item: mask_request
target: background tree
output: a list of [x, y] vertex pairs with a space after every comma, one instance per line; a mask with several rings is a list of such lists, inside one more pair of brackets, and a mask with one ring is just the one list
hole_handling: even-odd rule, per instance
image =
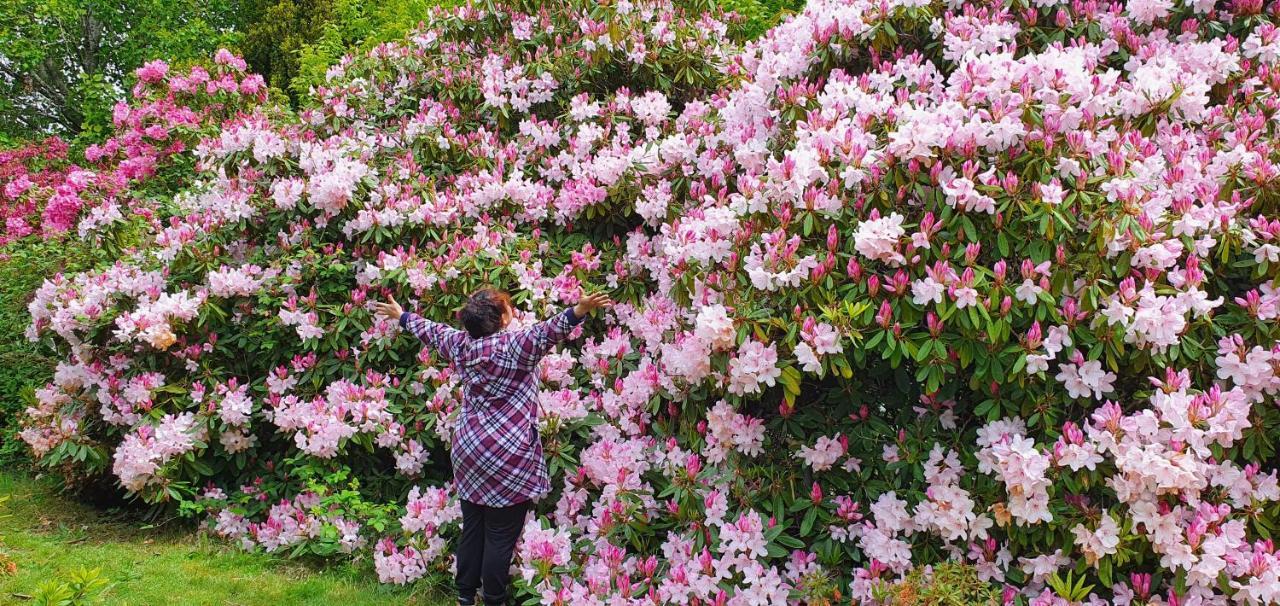
[[129, 86], [132, 71], [151, 58], [164, 57], [173, 64], [207, 59], [219, 46], [234, 46], [239, 37], [235, 21], [241, 0], [0, 0], [0, 73], [0, 122], [4, 140], [51, 132], [96, 139], [104, 135], [111, 120], [111, 108]]
[[388, 0], [384, 2], [370, 2], [366, 0], [333, 0], [331, 17], [319, 26], [317, 34], [298, 49], [297, 72], [289, 84], [290, 95], [302, 95], [311, 87], [323, 82], [328, 68], [337, 63], [345, 55], [357, 50], [366, 49], [380, 43], [399, 40], [425, 20], [430, 10], [437, 6], [453, 6], [459, 4], [458, 0]]
[[331, 0], [245, 0], [243, 56], [250, 66], [250, 70], [263, 76], [269, 85], [286, 91], [290, 89], [290, 82], [298, 73], [300, 52], [307, 43], [319, 37], [326, 24], [332, 21], [339, 12], [338, 2]]

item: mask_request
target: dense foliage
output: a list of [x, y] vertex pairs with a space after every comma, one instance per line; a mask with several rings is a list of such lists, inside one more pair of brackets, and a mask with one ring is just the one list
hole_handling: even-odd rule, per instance
[[35, 390], [44, 386], [52, 375], [58, 359], [24, 336], [31, 320], [26, 308], [33, 294], [45, 277], [63, 271], [80, 271], [90, 266], [90, 254], [75, 242], [46, 241], [32, 237], [17, 245], [8, 246], [0, 257], [0, 466], [8, 468], [27, 459], [29, 448], [16, 436], [24, 409], [31, 404]]
[[544, 361], [541, 428], [556, 487], [526, 528], [517, 563], [525, 596], [547, 604], [758, 604], [893, 600], [892, 586], [921, 564], [964, 560], [1013, 603], [1280, 603], [1280, 558], [1271, 539], [1280, 519], [1277, 471], [1280, 305], [1279, 14], [1259, 1], [961, 3], [818, 1], [742, 48], [720, 16], [697, 4], [571, 2], [525, 12], [516, 6], [435, 10], [408, 39], [342, 60], [296, 114], [273, 104], [239, 59], [221, 52], [214, 72], [179, 72], [157, 62], [139, 73], [134, 103], [117, 111], [115, 147], [94, 148], [76, 233], [120, 252], [112, 266], [48, 279], [31, 304], [31, 335], [66, 355], [28, 413], [23, 437], [43, 464], [77, 478], [110, 471], [128, 493], [209, 517], [212, 529], [251, 548], [323, 555], [371, 551], [380, 579], [400, 584], [447, 570], [459, 512], [447, 486], [449, 430], [461, 405], [456, 375], [367, 310], [390, 292], [447, 322], [469, 291], [488, 283], [512, 289], [528, 323], [574, 299], [586, 284], [609, 288], [622, 303]]
[[[269, 85], [282, 91], [292, 91], [295, 80], [300, 81], [300, 63], [305, 50], [324, 33], [341, 26], [344, 20], [358, 17], [368, 2], [338, 0], [249, 0], [245, 2], [243, 55], [253, 71], [263, 76]], [[354, 40], [341, 40], [348, 45]]]

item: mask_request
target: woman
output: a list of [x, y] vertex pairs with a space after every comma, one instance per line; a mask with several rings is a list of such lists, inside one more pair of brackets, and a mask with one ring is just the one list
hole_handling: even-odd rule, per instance
[[575, 306], [529, 328], [506, 332], [514, 313], [508, 294], [492, 288], [484, 288], [471, 295], [460, 316], [465, 332], [404, 311], [394, 299], [374, 305], [377, 314], [395, 320], [459, 371], [464, 387], [463, 409], [453, 438], [452, 455], [455, 489], [462, 503], [462, 534], [456, 554], [459, 605], [474, 605], [478, 588], [483, 584], [483, 603], [489, 606], [505, 604], [508, 597], [509, 572], [513, 551], [532, 501], [550, 492], [550, 483], [537, 426], [539, 384], [536, 367], [541, 358], [593, 310], [613, 305], [606, 294], [583, 295]]

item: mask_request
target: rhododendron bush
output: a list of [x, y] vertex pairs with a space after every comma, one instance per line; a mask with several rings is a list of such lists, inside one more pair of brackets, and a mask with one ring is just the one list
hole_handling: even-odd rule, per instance
[[[471, 290], [490, 283], [513, 291], [521, 326], [571, 303], [585, 287], [608, 288], [621, 303], [543, 360], [540, 426], [555, 487], [528, 522], [515, 564], [524, 597], [545, 604], [770, 604], [884, 600], [911, 570], [944, 561], [968, 562], [1011, 603], [1275, 604], [1280, 601], [1280, 485], [1277, 480], [1280, 265], [1280, 14], [1260, 1], [944, 3], [820, 1], [744, 47], [725, 37], [727, 17], [688, 3], [573, 3], [532, 13], [506, 6], [438, 12], [409, 39], [342, 61], [296, 114], [257, 97], [231, 114], [193, 113], [194, 144], [174, 152], [172, 195], [137, 195], [139, 178], [126, 177], [81, 213], [81, 237], [107, 239], [125, 229], [137, 243], [100, 270], [49, 278], [31, 303], [31, 332], [66, 355], [28, 412], [23, 437], [43, 463], [76, 478], [110, 472], [124, 492], [205, 518], [214, 532], [256, 550], [370, 556], [381, 580], [400, 584], [448, 571], [461, 514], [449, 487], [448, 444], [461, 403], [457, 374], [369, 309], [391, 293], [448, 322]], [[194, 85], [153, 65], [132, 111]], [[219, 57], [227, 86], [251, 96], [233, 58]], [[171, 119], [141, 136], [163, 135], [185, 123]]]

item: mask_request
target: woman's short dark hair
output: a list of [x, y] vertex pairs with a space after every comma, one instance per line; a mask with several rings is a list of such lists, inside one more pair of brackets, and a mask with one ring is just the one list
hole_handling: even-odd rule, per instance
[[464, 327], [470, 336], [474, 338], [486, 337], [496, 333], [503, 328], [502, 316], [511, 305], [510, 297], [503, 291], [492, 288], [484, 288], [472, 294], [460, 314], [460, 319]]

